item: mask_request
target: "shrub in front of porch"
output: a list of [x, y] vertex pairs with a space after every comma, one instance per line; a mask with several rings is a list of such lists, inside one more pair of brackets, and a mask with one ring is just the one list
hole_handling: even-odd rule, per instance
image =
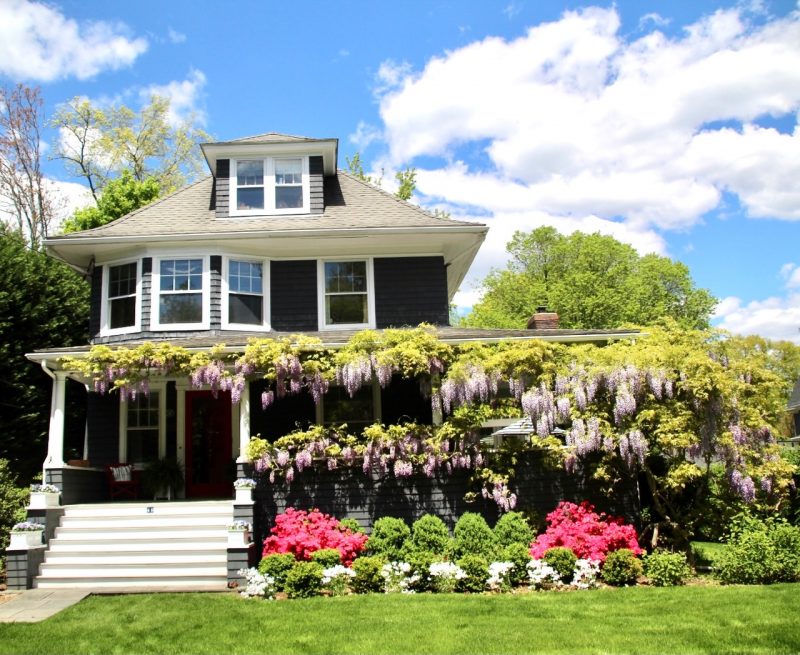
[[353, 531], [341, 525], [338, 520], [315, 509], [308, 512], [289, 508], [275, 519], [275, 525], [271, 530], [271, 535], [264, 540], [263, 557], [276, 553], [292, 553], [297, 560], [305, 561], [311, 560], [314, 552], [325, 549], [335, 549], [339, 551], [342, 564], [348, 567], [364, 548], [367, 541], [367, 536]]

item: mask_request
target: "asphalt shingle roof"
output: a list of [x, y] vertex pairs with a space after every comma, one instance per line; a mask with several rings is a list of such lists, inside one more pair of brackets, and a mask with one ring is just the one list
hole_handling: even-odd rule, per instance
[[331, 229], [419, 227], [474, 227], [480, 224], [434, 216], [416, 206], [401, 200], [343, 171], [339, 171], [337, 175], [324, 178], [326, 204], [323, 214], [217, 218], [211, 206], [213, 180], [210, 176], [106, 225], [89, 230], [53, 237], [48, 241], [63, 243], [88, 237], [136, 237], [196, 234], [226, 234], [279, 231], [290, 230], [296, 232]]

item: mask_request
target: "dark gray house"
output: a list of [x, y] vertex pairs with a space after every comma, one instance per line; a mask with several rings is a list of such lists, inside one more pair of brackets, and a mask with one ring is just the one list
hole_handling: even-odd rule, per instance
[[[93, 584], [157, 586], [162, 579], [176, 587], [175, 565], [181, 560], [187, 585], [215, 586], [224, 581], [226, 571], [202, 574], [209, 559], [180, 560], [157, 549], [157, 537], [143, 535], [139, 551], [124, 550], [116, 559], [80, 563], [79, 555], [105, 548], [89, 538], [117, 524], [129, 542], [155, 528], [141, 529], [143, 509], [130, 509], [127, 519], [93, 504], [108, 500], [107, 466], [124, 461], [139, 468], [160, 457], [173, 457], [184, 466], [186, 482], [178, 497], [217, 499], [216, 531], [231, 518], [231, 462], [246, 469], [245, 447], [253, 434], [276, 437], [306, 423], [396, 421], [405, 416], [429, 423], [436, 419], [418, 391], [400, 383], [366, 390], [353, 399], [332, 389], [318, 406], [307, 397], [284, 398], [263, 412], [259, 400], [262, 382], [252, 381], [234, 406], [228, 394], [194, 389], [187, 379], [166, 376], [152, 380], [150, 392], [123, 403], [118, 394], [101, 395], [89, 391], [84, 456], [89, 466], [70, 466], [64, 456], [65, 390], [68, 379], [88, 383], [62, 365], [62, 356], [83, 357], [92, 344], [125, 345], [164, 341], [199, 351], [223, 342], [229, 351], [243, 350], [249, 337], [312, 334], [334, 349], [359, 330], [434, 324], [446, 342], [539, 338], [562, 341], [601, 341], [628, 336], [626, 331], [516, 330], [466, 330], [448, 326], [449, 306], [489, 229], [484, 225], [435, 216], [337, 169], [338, 141], [271, 134], [202, 145], [210, 176], [105, 226], [46, 240], [48, 253], [80, 271], [91, 280], [91, 344], [82, 347], [39, 351], [28, 356], [54, 378], [48, 452], [44, 467], [46, 479], [60, 486], [66, 513], [41, 571], [40, 586], [76, 585], [83, 575]], [[168, 539], [191, 539], [175, 525], [197, 528], [199, 504], [190, 508], [178, 505], [161, 528], [179, 530]], [[58, 569], [58, 548], [72, 539], [73, 548]], [[77, 533], [70, 533], [66, 524], [72, 506]], [[219, 537], [198, 535], [191, 538], [209, 544]], [[158, 561], [171, 573], [155, 576]], [[161, 560], [140, 555], [153, 551]]]

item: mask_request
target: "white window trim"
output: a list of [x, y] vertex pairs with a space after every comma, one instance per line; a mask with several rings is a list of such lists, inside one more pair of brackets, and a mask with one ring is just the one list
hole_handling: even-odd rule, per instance
[[[128, 259], [103, 263], [101, 303], [100, 314], [100, 336], [109, 336], [137, 332], [141, 331], [141, 301], [142, 265], [140, 259]], [[136, 263], [135, 310], [135, 320], [133, 325], [113, 329], [109, 327], [110, 321], [109, 300], [110, 268], [124, 265], [133, 263]]]
[[[210, 329], [210, 287], [211, 283], [210, 266], [210, 259], [208, 255], [204, 255], [188, 253], [163, 254], [153, 258], [153, 263], [151, 291], [151, 322], [150, 329], [154, 331], [185, 330], [189, 329], [204, 330]], [[195, 323], [169, 323], [161, 324], [160, 319], [160, 299], [161, 295], [160, 284], [160, 263], [165, 260], [184, 260], [187, 259], [201, 259], [203, 263], [202, 274], [202, 321]]]
[[[165, 380], [153, 381], [152, 379], [150, 385], [151, 392], [155, 391], [159, 393], [158, 457], [162, 458], [166, 456], [166, 407], [167, 397]], [[135, 468], [140, 470], [147, 464], [143, 462], [127, 462], [128, 435], [128, 424], [127, 401], [122, 394], [119, 394], [120, 398], [119, 425], [119, 437], [118, 462], [129, 464], [133, 464]]]
[[[375, 299], [373, 257], [331, 257], [317, 260], [318, 322], [318, 330], [325, 330], [375, 329], [376, 322], [375, 313]], [[352, 262], [366, 262], [367, 286], [368, 318], [367, 323], [349, 324], [338, 324], [330, 325], [326, 324], [325, 307], [325, 263]]]
[[[266, 157], [235, 157], [230, 160], [229, 199], [229, 216], [236, 217], [275, 215], [287, 215], [310, 214], [310, 193], [309, 156], [285, 154]], [[275, 204], [275, 159], [300, 159], [302, 167], [302, 186], [303, 206], [299, 208], [276, 209]], [[262, 161], [264, 165], [264, 209], [241, 210], [237, 209], [238, 202], [237, 165], [238, 161]]]
[[[270, 260], [243, 256], [222, 255], [222, 278], [221, 309], [222, 329], [232, 329], [254, 331], [271, 331], [270, 305], [269, 301], [270, 291]], [[262, 265], [262, 325], [231, 323], [229, 319], [229, 297], [230, 293], [229, 282], [230, 261], [257, 263]]]

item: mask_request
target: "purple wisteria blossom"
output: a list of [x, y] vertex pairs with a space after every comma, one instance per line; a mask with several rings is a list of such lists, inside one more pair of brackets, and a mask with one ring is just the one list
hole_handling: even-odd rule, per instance
[[744, 476], [738, 469], [734, 469], [730, 475], [730, 484], [734, 491], [739, 494], [742, 499], [747, 503], [752, 503], [755, 499], [755, 485], [752, 479], [748, 476]]

